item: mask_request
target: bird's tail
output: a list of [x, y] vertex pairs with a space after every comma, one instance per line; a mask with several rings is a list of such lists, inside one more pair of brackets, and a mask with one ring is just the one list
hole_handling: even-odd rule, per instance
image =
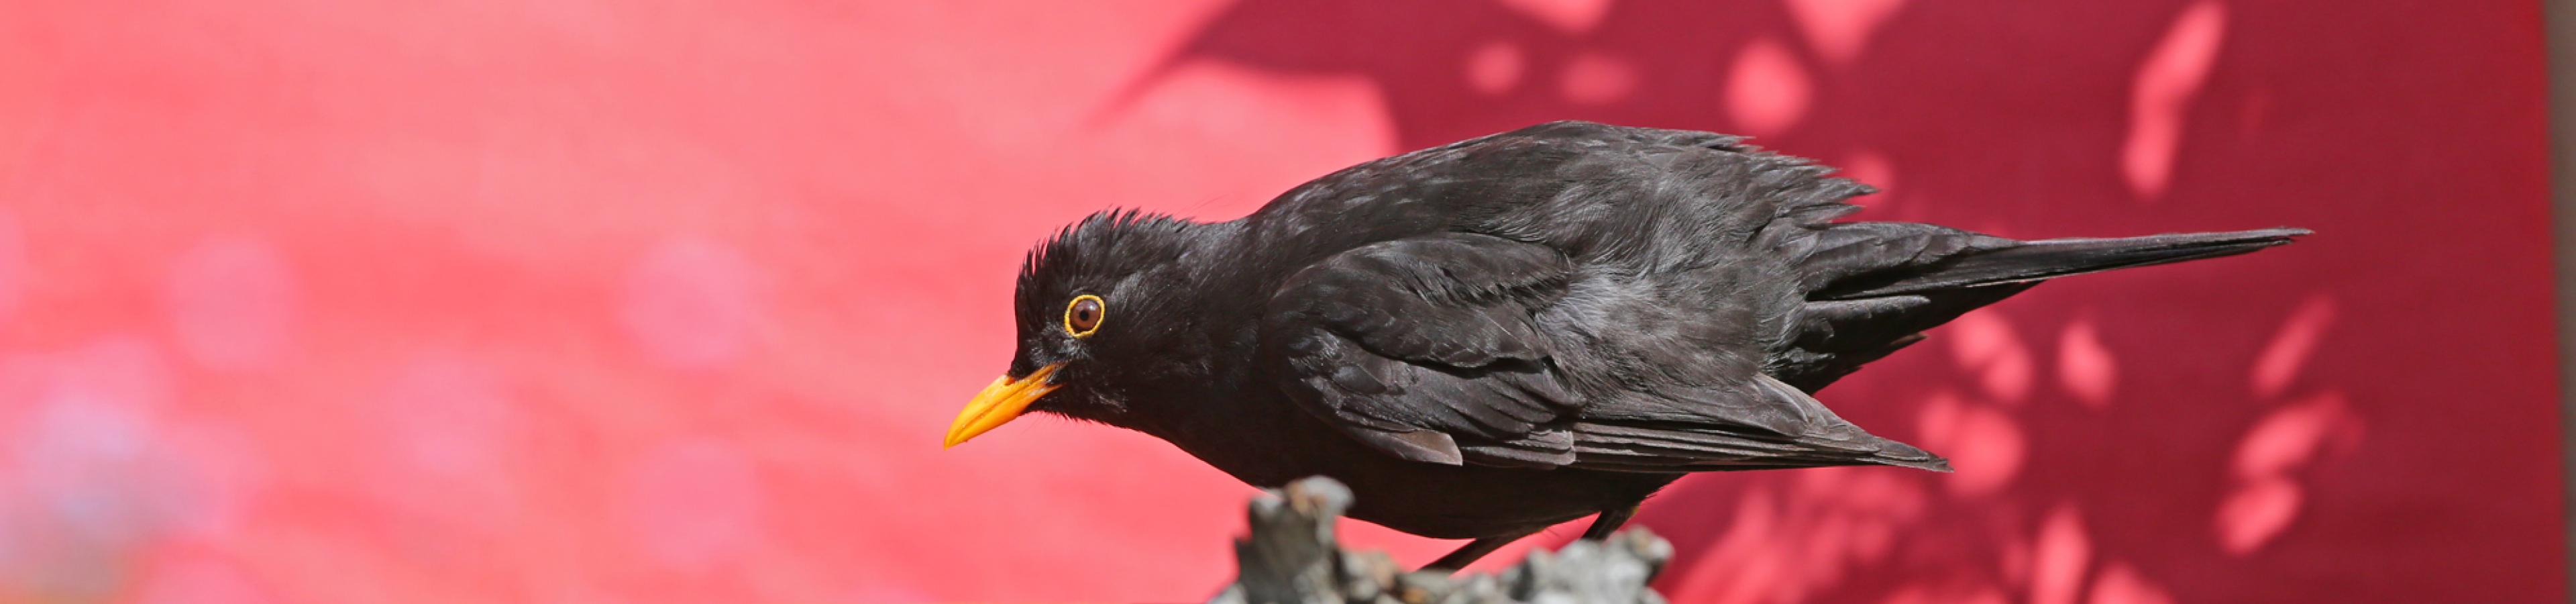
[[2024, 242], [1920, 223], [1875, 222], [1837, 224], [1814, 232], [1798, 262], [1808, 299], [1796, 312], [1791, 331], [1771, 360], [1771, 372], [1785, 383], [1811, 393], [1868, 363], [1922, 339], [1921, 333], [1972, 310], [2002, 300], [2046, 279], [2094, 272], [2241, 254], [2286, 243], [2310, 231], [2285, 228], [2218, 233], [2174, 234], [2108, 239], [2061, 239]]
[[2291, 227], [2218, 233], [2168, 234], [2122, 238], [2075, 238], [2034, 241], [1988, 251], [1964, 253], [1905, 273], [1895, 279], [1854, 289], [1838, 287], [1819, 298], [1845, 300], [1913, 294], [2001, 284], [2022, 283], [2102, 271], [2236, 255], [2289, 243], [2296, 237], [2311, 234], [2308, 230]]

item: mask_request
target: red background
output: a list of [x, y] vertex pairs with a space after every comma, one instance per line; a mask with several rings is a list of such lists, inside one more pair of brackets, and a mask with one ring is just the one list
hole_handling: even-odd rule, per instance
[[[950, 452], [936, 445], [955, 409], [1008, 361], [1010, 279], [1024, 250], [1058, 225], [1111, 205], [1231, 219], [1306, 178], [1386, 154], [1562, 117], [1745, 133], [1882, 186], [1865, 218], [1933, 221], [2025, 238], [2301, 226], [2319, 235], [2257, 256], [2075, 279], [2043, 287], [1935, 332], [1932, 340], [1825, 392], [1824, 399], [1872, 430], [1951, 455], [1958, 474], [1848, 469], [1692, 477], [1648, 506], [1639, 522], [1673, 538], [1681, 556], [1659, 585], [1677, 602], [2558, 601], [2564, 568], [2548, 276], [2542, 46], [2537, 2], [1498, 1], [757, 2], [21, 1], [0, 12], [0, 599], [207, 602], [1170, 600], [1202, 598], [1226, 579], [1246, 488], [1147, 436], [1057, 421], [1022, 421]], [[1419, 564], [1451, 546], [1350, 522], [1346, 540]]]

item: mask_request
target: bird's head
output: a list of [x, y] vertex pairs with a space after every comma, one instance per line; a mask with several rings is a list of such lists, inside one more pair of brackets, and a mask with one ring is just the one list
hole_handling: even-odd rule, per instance
[[1126, 394], [1139, 385], [1183, 376], [1192, 362], [1180, 343], [1193, 327], [1190, 260], [1197, 224], [1174, 218], [1127, 211], [1098, 213], [1068, 227], [1027, 255], [1018, 282], [1014, 308], [1018, 334], [1016, 352], [1007, 371], [973, 398], [948, 430], [943, 446], [952, 447], [1034, 410], [1080, 419], [1113, 423], [1128, 410]]

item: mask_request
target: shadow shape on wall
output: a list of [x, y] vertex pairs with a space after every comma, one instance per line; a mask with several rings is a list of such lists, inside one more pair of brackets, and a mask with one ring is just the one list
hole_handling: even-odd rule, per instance
[[[2537, 44], [2440, 14], [2346, 13], [2327, 3], [2148, 2], [2101, 5], [1886, 0], [1713, 3], [1667, 1], [1462, 3], [1248, 0], [1225, 9], [1105, 111], [1113, 114], [1183, 64], [1213, 60], [1279, 74], [1360, 76], [1376, 84], [1406, 150], [1564, 118], [1750, 134], [1779, 151], [1820, 159], [1883, 189], [1856, 219], [1934, 222], [2027, 239], [2304, 225], [2323, 234], [2286, 252], [2053, 283], [1935, 331], [1931, 341], [1866, 370], [1820, 396], [1859, 424], [1953, 457], [1955, 476], [1857, 468], [1695, 476], [1650, 502], [1639, 521], [1673, 538], [1681, 554], [1658, 587], [1678, 601], [2131, 602], [2380, 599], [2554, 600], [2560, 590], [2553, 392], [2547, 361], [2546, 326], [2545, 233], [2490, 230], [2529, 217], [2540, 204], [2538, 79], [2495, 55], [2536, 63]], [[2452, 47], [2441, 57], [2386, 50], [2437, 40]], [[2521, 96], [2475, 91], [2480, 86], [2522, 86]], [[2482, 258], [2468, 267], [2424, 258]]]

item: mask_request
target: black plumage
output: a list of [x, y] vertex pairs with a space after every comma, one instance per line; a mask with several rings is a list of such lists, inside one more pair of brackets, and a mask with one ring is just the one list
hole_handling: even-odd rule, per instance
[[[1020, 348], [1006, 376], [968, 408], [948, 437], [951, 446], [1028, 410], [1131, 428], [1166, 440], [1243, 481], [1268, 488], [1318, 473], [1345, 481], [1358, 495], [1350, 516], [1427, 537], [1479, 539], [1436, 566], [1456, 567], [1504, 543], [1554, 524], [1602, 512], [1588, 536], [1606, 535], [1651, 493], [1688, 472], [1879, 464], [1948, 471], [1942, 457], [1868, 432], [1838, 417], [1811, 395], [1858, 368], [1923, 338], [1920, 332], [2057, 276], [2252, 252], [2307, 233], [2297, 229], [2025, 242], [1920, 223], [1834, 221], [1859, 208], [1843, 201], [1871, 190], [1803, 160], [1759, 151], [1720, 134], [1559, 121], [1369, 162], [1300, 185], [1244, 219], [1207, 225], [1135, 212], [1102, 213], [1068, 228], [1029, 257], [1017, 290]], [[1092, 311], [1067, 305], [1092, 296]]]

